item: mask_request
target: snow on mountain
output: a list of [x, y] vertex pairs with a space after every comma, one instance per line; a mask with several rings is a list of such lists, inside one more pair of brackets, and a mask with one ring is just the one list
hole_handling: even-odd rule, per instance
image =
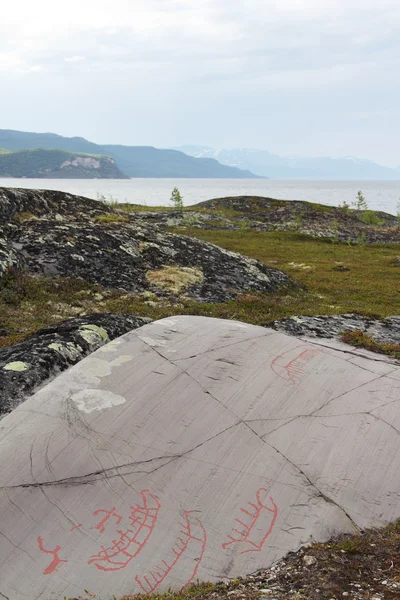
[[306, 179], [377, 180], [400, 180], [400, 168], [389, 168], [369, 160], [351, 156], [339, 157], [283, 157], [265, 150], [249, 149], [245, 148], [227, 149], [215, 148], [204, 146], [186, 145], [175, 149], [195, 157], [212, 158], [216, 159], [221, 163], [228, 166], [249, 170], [258, 175], [272, 178], [289, 179]]

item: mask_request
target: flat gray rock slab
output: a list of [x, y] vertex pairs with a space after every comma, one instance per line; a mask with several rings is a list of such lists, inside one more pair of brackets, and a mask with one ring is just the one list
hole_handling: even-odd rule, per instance
[[341, 349], [298, 340], [276, 331], [235, 322], [195, 317], [177, 317], [154, 322], [114, 340], [51, 382], [0, 422], [0, 597], [12, 600], [58, 599], [83, 595], [85, 589], [103, 599], [136, 593], [178, 589], [198, 579], [212, 581], [244, 575], [266, 566], [312, 539], [323, 541], [335, 534], [384, 524], [400, 515], [400, 367], [380, 357], [356, 356]]

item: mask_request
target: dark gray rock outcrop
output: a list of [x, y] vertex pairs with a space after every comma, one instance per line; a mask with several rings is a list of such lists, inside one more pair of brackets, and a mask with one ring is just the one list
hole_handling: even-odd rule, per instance
[[75, 364], [107, 342], [151, 321], [151, 319], [119, 314], [93, 314], [85, 317], [71, 319], [40, 330], [22, 342], [6, 349], [0, 349], [0, 418], [12, 410], [41, 385], [60, 372]]
[[359, 330], [370, 335], [376, 341], [381, 343], [400, 344], [400, 316], [394, 316], [383, 319], [376, 319], [355, 314], [346, 314], [342, 315], [322, 316], [297, 316], [271, 322], [265, 325], [278, 331], [298, 337], [334, 339], [340, 339], [341, 334], [346, 331], [352, 331]]
[[319, 238], [328, 238], [335, 242], [348, 242], [359, 244], [379, 242], [386, 243], [400, 242], [400, 222], [398, 217], [381, 211], [361, 210], [330, 206], [301, 201], [287, 201], [261, 197], [237, 196], [208, 200], [193, 206], [183, 212], [176, 211], [140, 212], [136, 217], [142, 221], [155, 222], [168, 226], [184, 227], [202, 229], [240, 230], [247, 229], [258, 231], [288, 230]]
[[100, 202], [57, 192], [47, 191], [13, 190], [2, 188], [0, 192], [0, 226], [3, 226], [4, 244], [2, 263], [4, 273], [9, 267], [23, 268], [29, 273], [46, 277], [61, 276], [75, 276], [108, 288], [136, 292], [151, 291], [160, 296], [186, 296], [202, 302], [223, 302], [247, 291], [271, 292], [293, 283], [287, 275], [276, 269], [268, 267], [260, 261], [248, 258], [196, 239], [162, 232], [156, 226], [142, 222], [129, 215], [123, 216]]

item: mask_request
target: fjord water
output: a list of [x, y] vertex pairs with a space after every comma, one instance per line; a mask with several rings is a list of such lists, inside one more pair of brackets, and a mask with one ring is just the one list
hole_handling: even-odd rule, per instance
[[59, 190], [95, 199], [101, 196], [123, 202], [153, 206], [168, 206], [173, 187], [178, 186], [186, 206], [191, 205], [205, 200], [227, 196], [247, 195], [262, 196], [288, 200], [304, 200], [328, 205], [337, 206], [346, 202], [350, 205], [355, 199], [358, 191], [361, 190], [367, 201], [369, 208], [396, 214], [400, 195], [400, 181], [325, 181], [246, 179], [166, 179], [136, 178], [128, 180], [96, 179], [75, 180], [71, 179], [24, 179], [0, 178], [0, 187], [12, 187]]

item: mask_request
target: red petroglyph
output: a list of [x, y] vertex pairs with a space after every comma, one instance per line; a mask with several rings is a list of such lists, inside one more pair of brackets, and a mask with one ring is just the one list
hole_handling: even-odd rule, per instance
[[[234, 519], [243, 529], [232, 528], [232, 535], [228, 536], [229, 541], [223, 544], [221, 548], [225, 549], [234, 544], [243, 544], [249, 547], [241, 552], [241, 554], [252, 552], [260, 552], [273, 529], [278, 515], [278, 509], [272, 497], [268, 497], [271, 504], [269, 507], [261, 498], [261, 494], [268, 494], [267, 489], [261, 488], [256, 492], [256, 503], [248, 502], [250, 509], [241, 508], [242, 513], [246, 516], [245, 521]], [[268, 530], [257, 543], [256, 538], [257, 532], [255, 528], [260, 529], [260, 521], [265, 515], [266, 511], [272, 514], [272, 518]]]
[[113, 517], [115, 517], [118, 526], [122, 522], [122, 517], [115, 512], [116, 508], [114, 507], [109, 511], [99, 509], [92, 513], [95, 517], [102, 513], [105, 513], [105, 517], [94, 527], [90, 529], [94, 529], [99, 530], [100, 534], [104, 533], [106, 523]]
[[71, 532], [76, 530], [77, 529], [81, 528], [83, 525], [84, 524], [80, 524], [78, 525], [77, 525], [71, 528], [70, 532], [71, 530]]
[[56, 546], [55, 550], [48, 550], [44, 548], [43, 543], [43, 538], [39, 536], [37, 540], [40, 551], [46, 554], [49, 554], [53, 556], [53, 560], [47, 568], [43, 572], [44, 575], [49, 575], [55, 572], [55, 571], [60, 564], [64, 562], [69, 562], [59, 558], [58, 553], [61, 549], [61, 546]]
[[305, 366], [309, 360], [320, 353], [322, 351], [303, 345], [299, 345], [292, 349], [277, 356], [271, 363], [271, 368], [277, 376], [284, 380], [289, 381], [294, 385], [297, 384], [299, 379], [303, 375]]
[[194, 511], [184, 511], [185, 523], [178, 523], [183, 528], [179, 531], [182, 535], [177, 541], [170, 551], [172, 555], [169, 561], [163, 560], [161, 565], [157, 565], [148, 573], [140, 577], [136, 575], [135, 580], [145, 594], [152, 594], [166, 578], [184, 554], [189, 550], [196, 553], [194, 560], [196, 563], [195, 567], [190, 577], [182, 588], [186, 587], [195, 579], [206, 548], [207, 538], [206, 530], [201, 522], [197, 517], [191, 516]]
[[[94, 563], [97, 569], [108, 572], [123, 569], [142, 551], [154, 529], [161, 505], [156, 497], [149, 493], [149, 490], [144, 490], [140, 492], [142, 499], [142, 503], [131, 508], [131, 514], [129, 518], [131, 525], [126, 531], [116, 530], [119, 535], [119, 539], [113, 540], [112, 546], [108, 547], [102, 546], [100, 552], [89, 559], [88, 564]], [[113, 514], [114, 509], [107, 514], [122, 519], [119, 515]]]

